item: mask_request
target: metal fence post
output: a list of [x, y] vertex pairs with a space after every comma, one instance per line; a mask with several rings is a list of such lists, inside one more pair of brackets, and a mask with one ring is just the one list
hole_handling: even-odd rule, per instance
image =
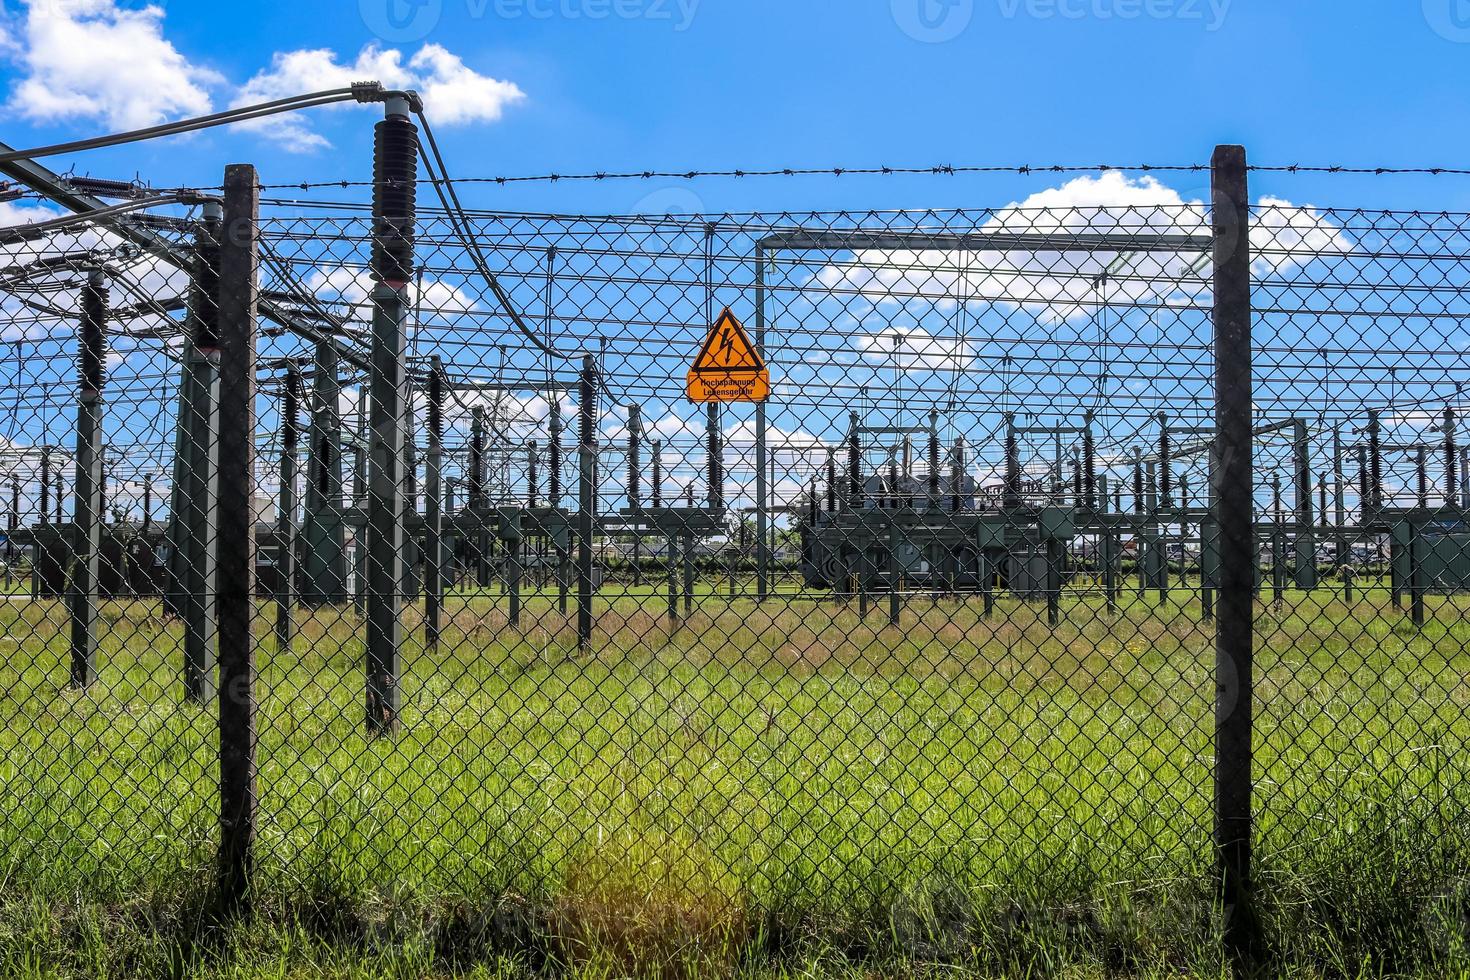
[[225, 211], [219, 270], [220, 383], [219, 480], [216, 511], [219, 532], [217, 582], [220, 698], [219, 704], [221, 833], [220, 842], [220, 899], [235, 906], [246, 900], [250, 877], [255, 820], [254, 644], [252, 618], [254, 599], [255, 517], [252, 504], [254, 448], [255, 347], [259, 186], [254, 166], [232, 164], [225, 173]]
[[1213, 468], [1218, 535], [1219, 569], [1216, 628], [1215, 844], [1228, 943], [1241, 951], [1254, 941], [1254, 920], [1250, 906], [1252, 799], [1253, 595], [1255, 554], [1253, 549], [1252, 340], [1250, 219], [1245, 149], [1240, 146], [1218, 146], [1212, 158], [1213, 286], [1215, 349], [1216, 457]]
[[392, 97], [385, 103], [385, 117], [375, 128], [372, 261], [373, 289], [366, 553], [359, 541], [357, 553], [366, 555], [366, 719], [369, 735], [384, 736], [397, 730], [399, 708], [399, 657], [402, 640], [401, 616], [405, 533], [405, 322], [412, 309], [407, 293], [414, 274], [414, 233], [418, 132], [409, 118], [409, 103], [404, 97]]
[[595, 526], [596, 492], [597, 378], [596, 361], [592, 355], [585, 355], [583, 362], [580, 385], [578, 553], [577, 560], [578, 609], [577, 614], [578, 649], [584, 651], [590, 647], [593, 627], [593, 538]]
[[280, 470], [280, 512], [278, 521], [276, 619], [275, 633], [277, 652], [289, 651], [293, 642], [296, 575], [296, 493], [297, 457], [299, 445], [299, 405], [301, 389], [300, 368], [293, 362], [287, 369], [282, 406], [282, 452]]
[[424, 584], [425, 602], [424, 643], [427, 650], [437, 650], [441, 629], [441, 612], [444, 583], [443, 521], [441, 507], [443, 488], [443, 408], [445, 390], [443, 368], [439, 356], [432, 359], [428, 384], [428, 446], [425, 475], [425, 546]]
[[94, 270], [80, 293], [80, 340], [77, 419], [77, 449], [75, 465], [74, 556], [69, 592], [71, 645], [71, 687], [81, 689], [88, 687], [96, 677], [99, 554], [101, 549], [102, 495], [102, 455], [101, 436], [106, 363], [105, 336], [109, 291], [106, 277]]
[[[769, 506], [771, 489], [768, 479], [769, 448], [767, 438], [767, 408], [765, 402], [758, 402], [755, 411], [755, 478], [757, 601], [764, 602], [770, 595], [770, 566], [772, 558], [768, 544]], [[760, 356], [765, 357], [766, 321], [765, 250], [757, 245], [755, 253], [755, 343]]]

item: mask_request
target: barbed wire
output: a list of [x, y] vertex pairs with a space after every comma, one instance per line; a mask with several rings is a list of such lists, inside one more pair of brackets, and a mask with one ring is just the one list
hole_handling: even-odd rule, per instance
[[[614, 171], [601, 171], [455, 178], [456, 183], [505, 185], [531, 183], [589, 182], [633, 180], [691, 180], [713, 178], [828, 176], [898, 176], [902, 175], [955, 176], [967, 174], [1011, 174], [1020, 176], [1083, 173], [1138, 173], [1171, 172], [1199, 173], [1209, 170], [1209, 164], [1139, 164], [966, 165], [825, 167], [804, 167]], [[1314, 173], [1338, 175], [1393, 175], [1470, 176], [1470, 168], [1434, 166], [1401, 167], [1300, 164], [1249, 165], [1248, 171], [1267, 173]], [[286, 182], [262, 185], [262, 190], [370, 187], [373, 181], [339, 179], [335, 180]], [[429, 178], [421, 178], [418, 183], [429, 183]]]

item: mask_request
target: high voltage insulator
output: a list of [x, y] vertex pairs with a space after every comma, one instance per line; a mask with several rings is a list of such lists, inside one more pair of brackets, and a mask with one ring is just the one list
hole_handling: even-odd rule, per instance
[[442, 440], [443, 430], [444, 380], [442, 367], [437, 361], [429, 373], [428, 384], [428, 398], [427, 419], [428, 431], [431, 437], [436, 440]]
[[301, 393], [301, 376], [300, 369], [294, 363], [287, 368], [282, 414], [282, 438], [283, 448], [286, 453], [295, 453], [299, 444], [299, 427], [298, 418]]
[[107, 342], [106, 329], [110, 291], [105, 277], [99, 272], [93, 272], [80, 294], [80, 342], [78, 358], [78, 381], [81, 391], [89, 393], [100, 393], [105, 385]]
[[404, 116], [390, 115], [376, 125], [374, 140], [373, 230], [372, 235], [372, 274], [376, 280], [399, 284], [407, 283], [414, 275], [414, 234], [418, 137], [417, 127]]

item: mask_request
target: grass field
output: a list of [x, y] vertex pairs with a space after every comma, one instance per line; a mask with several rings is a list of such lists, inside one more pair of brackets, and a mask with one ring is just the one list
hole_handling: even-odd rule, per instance
[[[901, 625], [887, 625], [885, 596], [861, 619], [855, 606], [785, 590], [766, 603], [728, 598], [723, 581], [703, 588], [686, 623], [670, 628], [659, 589], [611, 587], [599, 600], [595, 649], [582, 657], [551, 595], [528, 596], [523, 632], [509, 629], [499, 594], [455, 594], [440, 651], [424, 651], [413, 607], [401, 681], [403, 732], [389, 741], [364, 739], [361, 631], [350, 607], [302, 611], [294, 649], [274, 650], [271, 603], [258, 612], [260, 839], [255, 917], [222, 922], [207, 911], [216, 809], [214, 710], [181, 702], [181, 630], [150, 600], [105, 605], [99, 682], [84, 694], [67, 690], [66, 610], [55, 601], [0, 601], [0, 976], [517, 976], [532, 973], [674, 976], [1214, 976], [1226, 973], [1210, 876], [1214, 631], [1183, 589], [1165, 605], [1129, 592], [1114, 618], [1095, 594], [1068, 595], [1061, 626], [1047, 626], [1043, 608], [1003, 597], [988, 621], [977, 598], [907, 597]], [[1266, 939], [1263, 972], [1327, 976], [1464, 974], [1470, 970], [1470, 830], [1465, 750], [1470, 696], [1470, 599], [1430, 597], [1428, 625], [1415, 631], [1382, 589], [1359, 590], [1351, 607], [1328, 587], [1259, 607], [1256, 687], [1257, 869]]]

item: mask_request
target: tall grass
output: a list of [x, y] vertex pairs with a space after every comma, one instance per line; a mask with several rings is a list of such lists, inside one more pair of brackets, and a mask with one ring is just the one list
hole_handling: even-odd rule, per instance
[[[84, 694], [68, 690], [65, 609], [47, 601], [0, 603], [0, 922], [0, 975], [342, 975], [566, 972], [589, 976], [928, 973], [940, 967], [983, 975], [1217, 975], [1226, 970], [1210, 878], [1213, 632], [1185, 592], [1164, 606], [1131, 595], [1113, 617], [1094, 594], [1069, 595], [1057, 628], [1036, 607], [1005, 598], [987, 620], [977, 598], [908, 596], [900, 626], [887, 625], [884, 602], [860, 618], [856, 606], [784, 592], [766, 604], [725, 598], [723, 585], [703, 590], [685, 622], [669, 624], [657, 589], [625, 589], [599, 603], [594, 652], [582, 657], [552, 595], [530, 594], [521, 631], [506, 625], [504, 599], [487, 591], [454, 595], [439, 651], [422, 648], [413, 607], [401, 674], [403, 731], [390, 741], [364, 738], [361, 629], [350, 607], [304, 611], [293, 649], [274, 650], [269, 603], [258, 610], [260, 840], [255, 919], [220, 923], [209, 912], [217, 747], [211, 710], [181, 701], [181, 631], [149, 600], [106, 604], [98, 684]], [[1359, 591], [1351, 608], [1324, 588], [1259, 610], [1257, 649], [1257, 871], [1268, 946], [1263, 968], [1327, 976], [1440, 974], [1470, 969], [1466, 767], [1467, 599], [1435, 598], [1423, 630], [1408, 629], [1382, 590]]]

